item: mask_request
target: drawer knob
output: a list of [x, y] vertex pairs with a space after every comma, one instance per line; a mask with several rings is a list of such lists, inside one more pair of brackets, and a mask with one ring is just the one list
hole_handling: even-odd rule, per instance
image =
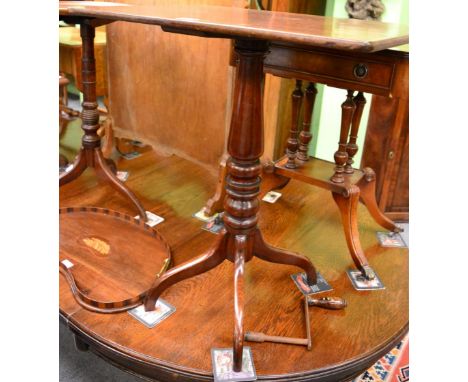
[[355, 77], [361, 79], [366, 77], [368, 73], [368, 67], [364, 64], [360, 63], [356, 65], [355, 66], [353, 72]]

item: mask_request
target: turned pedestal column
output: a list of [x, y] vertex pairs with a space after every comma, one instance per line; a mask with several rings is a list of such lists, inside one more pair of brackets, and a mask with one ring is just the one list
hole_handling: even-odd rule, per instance
[[60, 186], [67, 184], [80, 176], [87, 167], [92, 167], [100, 178], [106, 181], [115, 189], [130, 201], [133, 205], [142, 219], [147, 220], [146, 214], [144, 209], [132, 191], [131, 191], [120, 181], [112, 170], [113, 163], [109, 167], [109, 161], [105, 159], [101, 150], [101, 139], [98, 133], [100, 127], [99, 122], [99, 114], [96, 93], [96, 69], [94, 51], [94, 47], [95, 27], [91, 25], [89, 20], [84, 20], [80, 25], [80, 33], [82, 40], [82, 75], [83, 97], [82, 109], [81, 117], [84, 134], [82, 138], [82, 146], [75, 160], [71, 169], [60, 176], [59, 181]]
[[145, 303], [145, 310], [154, 310], [156, 301], [164, 290], [176, 283], [214, 268], [226, 259], [234, 263], [234, 320], [233, 349], [234, 359], [233, 370], [237, 372], [241, 370], [244, 338], [243, 320], [244, 300], [244, 265], [255, 256], [266, 261], [297, 266], [305, 270], [309, 285], [317, 284], [316, 270], [309, 259], [302, 255], [273, 247], [265, 242], [257, 225], [258, 219], [261, 165], [260, 160], [263, 150], [262, 82], [263, 78], [263, 61], [268, 49], [267, 41], [251, 40], [235, 40], [235, 50], [239, 59], [233, 101], [233, 112], [228, 141], [228, 151], [226, 185], [226, 196], [224, 202], [224, 222], [226, 230], [220, 234], [212, 248], [203, 254], [170, 270], [157, 279], [148, 293]]

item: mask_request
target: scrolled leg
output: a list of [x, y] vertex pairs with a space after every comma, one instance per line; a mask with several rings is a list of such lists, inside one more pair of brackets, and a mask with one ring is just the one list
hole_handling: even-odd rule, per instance
[[226, 235], [221, 235], [211, 249], [205, 253], [195, 258], [169, 270], [156, 280], [153, 285], [149, 290], [144, 302], [145, 310], [150, 311], [154, 310], [156, 302], [161, 294], [169, 287], [181, 281], [208, 271], [220, 264], [226, 259]]
[[383, 214], [378, 205], [376, 199], [376, 189], [375, 191], [376, 179], [375, 172], [370, 168], [364, 168], [364, 176], [357, 185], [360, 189], [360, 197], [366, 207], [373, 218], [380, 226], [393, 232], [400, 232], [403, 230], [392, 221]]
[[337, 194], [339, 193], [332, 193], [334, 199], [340, 211], [346, 240], [349, 251], [357, 268], [362, 272], [363, 276], [369, 279], [375, 278], [375, 274], [369, 266], [368, 261], [361, 246], [357, 222], [357, 209], [360, 193], [359, 187], [353, 185], [348, 188], [347, 195]]
[[254, 237], [254, 255], [263, 260], [274, 263], [292, 265], [302, 268], [306, 272], [309, 286], [317, 283], [317, 273], [315, 268], [309, 259], [302, 255], [282, 249], [274, 247], [266, 243], [260, 231], [257, 230]]

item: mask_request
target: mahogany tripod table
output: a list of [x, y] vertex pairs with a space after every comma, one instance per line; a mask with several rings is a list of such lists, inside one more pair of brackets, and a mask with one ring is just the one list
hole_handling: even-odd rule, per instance
[[234, 337], [233, 341], [234, 371], [241, 371], [244, 336], [244, 275], [245, 263], [256, 257], [270, 262], [298, 266], [306, 272], [309, 284], [315, 284], [317, 277], [315, 268], [307, 257], [271, 246], [265, 242], [257, 224], [258, 218], [261, 167], [260, 160], [263, 150], [262, 99], [263, 61], [268, 53], [270, 41], [280, 41], [301, 45], [324, 46], [337, 50], [370, 52], [406, 43], [408, 36], [406, 29], [397, 25], [353, 20], [343, 20], [316, 16], [261, 12], [236, 8], [208, 6], [204, 7], [166, 6], [101, 5], [90, 2], [60, 2], [60, 17], [66, 22], [80, 24], [83, 41], [83, 78], [85, 97], [83, 117], [85, 134], [83, 142], [87, 159], [94, 154], [99, 163], [100, 159], [95, 131], [97, 119], [97, 104], [95, 103], [92, 60], [92, 39], [95, 26], [117, 21], [123, 21], [159, 25], [164, 31], [210, 38], [226, 38], [234, 40], [235, 50], [239, 58], [233, 102], [233, 111], [228, 142], [229, 159], [227, 163], [226, 192], [224, 220], [226, 231], [221, 234], [211, 248], [201, 255], [171, 269], [156, 280], [148, 292], [145, 304], [146, 310], [153, 310], [160, 295], [172, 285], [215, 268], [227, 259], [234, 263]]
[[[103, 32], [100, 30], [98, 45], [94, 41], [96, 34], [95, 27], [85, 28], [80, 28], [81, 46], [77, 44], [75, 28], [67, 28], [69, 33], [64, 33], [60, 46], [60, 53], [62, 69], [74, 75], [77, 87], [82, 91], [83, 95], [82, 111], [81, 115], [84, 134], [82, 138], [82, 147], [75, 159], [71, 169], [61, 174], [59, 180], [60, 187], [76, 179], [89, 167], [94, 169], [99, 177], [109, 184], [132, 203], [142, 219], [147, 220], [145, 210], [133, 192], [129, 189], [119, 180], [114, 171], [115, 167], [111, 159], [106, 159], [101, 148], [101, 137], [98, 132], [100, 128], [99, 118], [100, 114], [97, 101], [97, 96], [107, 93], [105, 76], [106, 72], [103, 54]], [[112, 129], [109, 125], [109, 121], [106, 121], [107, 140], [106, 146], [110, 145], [112, 138]], [[81, 73], [78, 69], [80, 62], [76, 62], [78, 54], [81, 54]], [[99, 66], [96, 71], [96, 62]], [[109, 146], [105, 151], [109, 152]]]

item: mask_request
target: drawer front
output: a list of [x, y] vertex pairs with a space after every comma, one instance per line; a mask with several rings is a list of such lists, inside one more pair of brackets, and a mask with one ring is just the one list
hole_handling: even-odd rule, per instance
[[284, 47], [273, 44], [265, 60], [265, 71], [283, 77], [305, 79], [315, 82], [346, 89], [360, 90], [376, 94], [387, 95], [392, 88], [396, 63], [388, 59], [380, 59], [376, 53], [365, 55], [361, 54], [343, 53], [304, 50], [290, 47]]

